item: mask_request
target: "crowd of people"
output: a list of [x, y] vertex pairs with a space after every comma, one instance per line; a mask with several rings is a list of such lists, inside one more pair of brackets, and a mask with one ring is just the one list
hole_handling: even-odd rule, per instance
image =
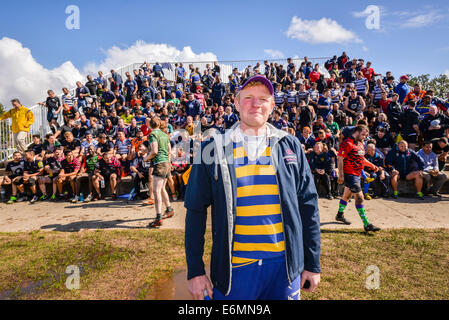
[[[446, 180], [444, 169], [449, 150], [449, 97], [436, 97], [432, 90], [422, 90], [420, 83], [409, 87], [407, 75], [401, 75], [398, 82], [390, 71], [383, 75], [375, 72], [371, 63], [358, 58], [350, 59], [344, 51], [339, 57], [335, 56], [321, 65], [310, 62], [306, 56], [298, 66], [289, 59], [285, 65], [265, 61], [263, 65], [249, 66], [243, 70], [233, 69], [225, 84], [220, 77], [220, 65], [216, 62], [201, 71], [190, 64], [186, 70], [181, 62], [174, 65], [175, 81], [165, 79], [163, 65], [146, 63], [123, 78], [113, 69], [107, 79], [100, 70], [97, 77], [89, 75], [86, 83], [77, 82], [74, 96], [64, 87], [60, 98], [52, 90], [48, 90], [48, 98], [39, 104], [47, 110], [47, 120], [52, 131], [44, 137], [34, 134], [31, 146], [24, 146], [22, 139], [6, 168], [6, 175], [1, 179], [2, 193], [10, 205], [18, 201], [91, 201], [104, 198], [106, 184], [110, 187], [111, 199], [117, 199], [117, 186], [127, 175], [132, 178], [132, 188], [126, 196], [131, 200], [143, 195], [147, 204], [152, 205], [161, 189], [167, 190], [172, 200], [183, 199], [189, 166], [192, 161], [195, 143], [203, 140], [206, 130], [213, 128], [222, 133], [240, 120], [234, 105], [235, 92], [245, 80], [257, 74], [263, 75], [271, 81], [275, 89], [274, 96], [276, 106], [269, 120], [275, 127], [297, 137], [303, 146], [318, 189], [326, 198], [340, 197], [337, 159], [344, 140], [351, 136], [356, 126], [367, 125], [370, 133], [364, 141], [366, 159], [369, 163], [362, 172], [364, 199], [376, 197], [398, 197], [398, 180], [413, 181], [418, 199], [424, 199], [425, 195], [441, 196], [439, 191]], [[21, 105], [19, 99], [13, 99], [13, 109], [3, 115], [0, 119], [11, 117], [17, 122], [14, 134], [19, 135], [28, 129], [32, 122], [32, 112]], [[155, 191], [155, 172], [166, 171], [156, 177], [166, 176], [167, 186], [159, 183]], [[90, 191], [82, 196], [82, 186], [87, 180]], [[159, 194], [164, 199], [170, 215], [172, 211], [166, 196]], [[169, 164], [168, 168], [158, 166], [155, 159]], [[161, 146], [166, 136], [170, 142], [168, 148]], [[178, 142], [187, 139], [188, 143], [179, 148]], [[327, 70], [326, 74], [320, 73], [320, 66]], [[58, 121], [62, 116], [63, 124]]]

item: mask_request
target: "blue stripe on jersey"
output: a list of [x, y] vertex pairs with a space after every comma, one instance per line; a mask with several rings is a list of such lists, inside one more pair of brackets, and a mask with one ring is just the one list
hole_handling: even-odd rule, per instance
[[282, 241], [284, 241], [284, 233], [282, 232], [280, 233], [268, 235], [253, 235], [249, 236], [245, 235], [244, 236], [237, 234], [234, 237], [234, 241], [241, 243], [274, 243]]
[[278, 195], [259, 195], [255, 196], [237, 197], [237, 206], [246, 206], [259, 205], [274, 204], [278, 204], [280, 203]]
[[277, 184], [276, 176], [272, 175], [259, 175], [257, 176], [249, 176], [238, 178], [237, 179], [237, 187], [241, 187], [251, 185], [275, 184]]
[[286, 251], [278, 252], [273, 252], [271, 256], [266, 254], [270, 252], [262, 251], [244, 251], [246, 252], [240, 251], [241, 252], [235, 251], [233, 255], [236, 257], [255, 259], [259, 260], [260, 259], [265, 259], [272, 258], [284, 255]]
[[265, 225], [281, 223], [282, 222], [282, 218], [280, 212], [278, 214], [259, 216], [250, 216], [246, 217], [238, 216], [237, 215], [235, 224], [242, 225], [252, 226], [257, 225]]
[[271, 164], [271, 157], [267, 156], [262, 156], [253, 161], [251, 161], [247, 158], [249, 157], [234, 158], [234, 165], [236, 168], [239, 167], [247, 165], [267, 165]]

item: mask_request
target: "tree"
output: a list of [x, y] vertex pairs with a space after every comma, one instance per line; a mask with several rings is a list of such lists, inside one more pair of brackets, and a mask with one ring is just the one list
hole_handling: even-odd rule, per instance
[[6, 112], [2, 103], [0, 103], [0, 116]]
[[408, 75], [409, 79], [408, 84], [413, 87], [417, 83], [421, 84], [423, 90], [427, 90], [431, 89], [434, 91], [434, 95], [441, 98], [445, 99], [446, 95], [449, 91], [449, 77], [444, 74], [440, 74], [438, 77], [430, 78], [430, 74], [424, 74], [416, 76]]

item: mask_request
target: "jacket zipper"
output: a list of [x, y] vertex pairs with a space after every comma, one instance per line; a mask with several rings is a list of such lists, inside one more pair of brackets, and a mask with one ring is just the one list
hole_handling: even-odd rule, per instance
[[[287, 238], [285, 235], [285, 226], [283, 217], [282, 206], [282, 201], [279, 202], [281, 202], [280, 208], [281, 212], [281, 217], [283, 229], [285, 246], [285, 261], [287, 277], [290, 285], [292, 283], [288, 270], [288, 266], [287, 247]], [[278, 187], [279, 189], [279, 183], [277, 173], [277, 169], [275, 165], [275, 161], [273, 161], [272, 161], [276, 174], [275, 174]], [[277, 148], [277, 142], [273, 145], [273, 149], [271, 151], [272, 153], [274, 150], [275, 145]], [[279, 191], [279, 195], [280, 201], [281, 199], [281, 194]], [[273, 160], [273, 153], [271, 155], [271, 159]]]

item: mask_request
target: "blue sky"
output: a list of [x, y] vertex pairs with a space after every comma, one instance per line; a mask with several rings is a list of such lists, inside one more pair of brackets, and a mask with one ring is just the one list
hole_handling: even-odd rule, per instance
[[[189, 45], [194, 53], [211, 52], [221, 60], [233, 60], [271, 58], [268, 50], [278, 50], [283, 57], [303, 56], [318, 57], [338, 55], [345, 49], [349, 56], [373, 61], [375, 71], [383, 73], [390, 69], [397, 77], [405, 73], [417, 74], [426, 73], [436, 75], [449, 71], [449, 2], [441, 0], [433, 1], [402, 0], [396, 1], [289, 1], [194, 1], [83, 1], [79, 0], [61, 1], [25, 1], [3, 3], [0, 15], [0, 40], [4, 37], [14, 39], [30, 50], [33, 58], [46, 69], [56, 68], [68, 60], [79, 70], [83, 70], [87, 63], [92, 62], [98, 65], [107, 59], [109, 49], [115, 45], [124, 50], [139, 40], [149, 43], [166, 44], [180, 50]], [[307, 32], [315, 33], [314, 23], [325, 17], [328, 24], [333, 23], [350, 35], [348, 39], [329, 43], [322, 43], [322, 38], [312, 42], [306, 38]], [[379, 30], [370, 30], [365, 27], [365, 17], [361, 17], [354, 12], [363, 12], [368, 5], [376, 5], [381, 9]], [[64, 24], [68, 16], [64, 11], [68, 5], [77, 5], [80, 10], [80, 30], [67, 30]], [[300, 27], [312, 27], [302, 36], [286, 35], [291, 26], [293, 17], [301, 20]]]

